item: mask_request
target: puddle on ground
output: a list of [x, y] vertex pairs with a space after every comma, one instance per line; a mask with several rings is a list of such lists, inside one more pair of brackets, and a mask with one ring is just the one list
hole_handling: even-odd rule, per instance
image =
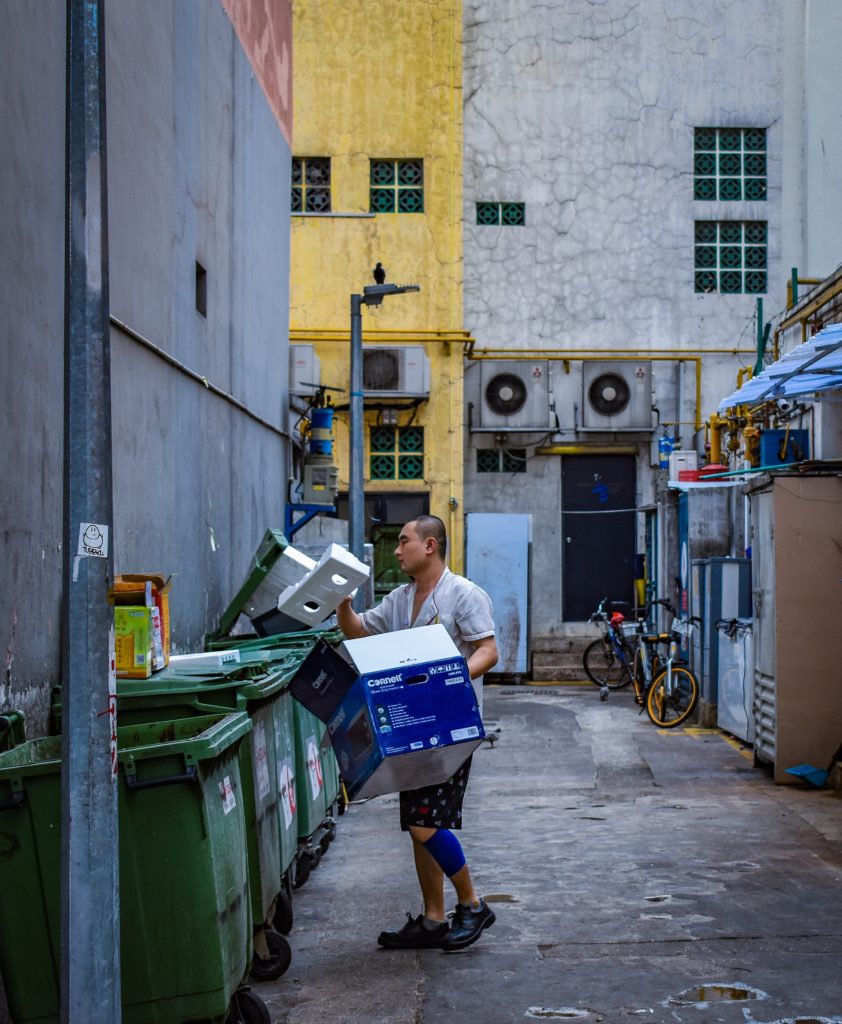
[[842, 1024], [842, 1017], [838, 1016], [827, 1017], [825, 1016], [799, 1016], [794, 1018], [786, 1018], [769, 1023], [772, 1024]]
[[666, 1005], [681, 1006], [696, 1006], [703, 1008], [714, 1002], [744, 1002], [768, 998], [768, 994], [757, 989], [729, 983], [711, 983], [697, 986], [669, 998]]
[[526, 1012], [525, 1016], [537, 1019], [583, 1019], [591, 1016], [591, 1011], [572, 1008], [560, 1008], [530, 1007]]
[[498, 903], [516, 903], [520, 902], [519, 898], [513, 895], [504, 893], [493, 893], [484, 895], [485, 902]]

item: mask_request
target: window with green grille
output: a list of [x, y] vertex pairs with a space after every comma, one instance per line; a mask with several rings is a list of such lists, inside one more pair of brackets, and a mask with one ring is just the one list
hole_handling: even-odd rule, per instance
[[499, 472], [514, 473], [525, 473], [527, 461], [525, 449], [508, 448], [510, 449], [477, 449], [477, 473], [495, 473]]
[[767, 192], [766, 128], [713, 128], [704, 127], [694, 129], [694, 200], [713, 201], [765, 200]]
[[767, 222], [717, 221], [696, 221], [695, 226], [695, 289], [696, 293], [715, 292], [730, 294], [746, 293], [759, 294], [767, 292]]
[[417, 426], [399, 427], [378, 425], [370, 428], [369, 440], [370, 444], [370, 460], [369, 467], [371, 480], [422, 480], [424, 476], [424, 428]]
[[292, 157], [292, 186], [291, 209], [292, 213], [325, 213], [331, 211], [331, 170], [329, 157]]
[[374, 213], [422, 213], [424, 209], [424, 179], [422, 159], [393, 159], [379, 158], [370, 160], [370, 210]]
[[482, 201], [476, 203], [476, 224], [481, 225], [525, 226], [525, 203], [519, 202], [502, 202]]

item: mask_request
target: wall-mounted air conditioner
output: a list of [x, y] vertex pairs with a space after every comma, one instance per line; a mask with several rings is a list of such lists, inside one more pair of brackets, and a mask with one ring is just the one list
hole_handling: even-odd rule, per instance
[[554, 421], [550, 408], [550, 382], [547, 361], [507, 360], [484, 360], [479, 363], [480, 369], [480, 393], [478, 407], [474, 412], [474, 429], [505, 431], [546, 431], [554, 428]]
[[293, 395], [310, 397], [315, 394], [320, 384], [320, 362], [313, 345], [290, 345], [289, 352], [289, 392]]
[[430, 390], [430, 372], [429, 361], [422, 346], [404, 346], [392, 348], [377, 346], [363, 346], [363, 389], [366, 397], [428, 397]]
[[582, 403], [582, 429], [594, 431], [647, 431], [653, 429], [651, 363], [645, 360], [635, 361], [598, 361], [584, 361], [582, 379], [583, 388]]

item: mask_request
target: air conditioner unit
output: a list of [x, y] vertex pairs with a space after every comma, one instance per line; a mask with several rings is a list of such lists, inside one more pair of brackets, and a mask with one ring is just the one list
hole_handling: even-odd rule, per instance
[[430, 390], [430, 372], [429, 361], [422, 346], [404, 346], [393, 348], [377, 346], [363, 346], [363, 389], [366, 397], [428, 397]]
[[512, 431], [546, 431], [554, 427], [550, 407], [550, 383], [547, 361], [512, 360], [508, 361], [484, 360], [480, 362], [480, 394], [477, 413], [477, 428], [481, 430]]
[[289, 349], [289, 390], [292, 395], [307, 396], [315, 395], [320, 383], [320, 362], [313, 345], [291, 345]]
[[635, 361], [606, 361], [586, 361], [583, 366], [582, 429], [593, 431], [647, 431], [652, 429], [652, 388], [651, 363], [645, 360]]

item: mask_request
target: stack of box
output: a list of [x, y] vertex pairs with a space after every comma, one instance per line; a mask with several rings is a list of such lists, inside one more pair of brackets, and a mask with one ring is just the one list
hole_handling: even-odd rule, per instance
[[162, 574], [123, 574], [115, 577], [114, 588], [115, 651], [117, 675], [124, 678], [148, 678], [152, 672], [166, 667], [170, 658], [170, 632], [169, 593], [172, 579]]

